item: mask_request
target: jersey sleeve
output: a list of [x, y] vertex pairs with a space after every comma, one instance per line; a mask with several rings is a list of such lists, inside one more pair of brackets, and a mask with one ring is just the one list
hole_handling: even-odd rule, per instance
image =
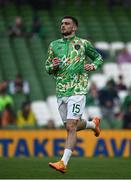
[[95, 68], [96, 69], [102, 65], [103, 64], [103, 60], [102, 57], [96, 50], [89, 41], [86, 41], [85, 45], [86, 51], [86, 55], [93, 61], [92, 65], [93, 64]]
[[52, 46], [52, 44], [50, 44], [48, 49], [47, 58], [46, 63], [45, 61], [45, 66], [47, 73], [52, 74], [51, 72], [53, 71], [53, 67], [52, 60], [54, 58], [54, 54]]

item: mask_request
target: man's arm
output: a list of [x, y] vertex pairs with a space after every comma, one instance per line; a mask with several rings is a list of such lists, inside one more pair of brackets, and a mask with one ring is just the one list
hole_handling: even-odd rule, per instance
[[54, 54], [51, 43], [48, 49], [48, 54], [47, 59], [45, 65], [46, 70], [48, 74], [54, 74], [54, 76], [59, 68], [59, 62], [58, 58], [54, 57]]
[[94, 62], [91, 64], [86, 64], [85, 67], [86, 70], [94, 70], [98, 68], [103, 64], [103, 60], [101, 56], [92, 45], [89, 41], [86, 41], [85, 45], [86, 49], [86, 55]]

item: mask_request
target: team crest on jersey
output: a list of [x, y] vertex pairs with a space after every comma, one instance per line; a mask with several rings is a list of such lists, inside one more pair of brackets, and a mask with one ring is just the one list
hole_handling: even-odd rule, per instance
[[74, 46], [76, 50], [79, 50], [80, 49], [80, 45], [78, 44], [77, 44]]
[[61, 50], [63, 48], [60, 46], [59, 45], [58, 50]]

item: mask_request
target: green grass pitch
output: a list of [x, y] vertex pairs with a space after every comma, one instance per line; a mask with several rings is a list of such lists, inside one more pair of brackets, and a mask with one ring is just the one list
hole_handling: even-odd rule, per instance
[[88, 179], [93, 178], [99, 179], [110, 178], [131, 178], [131, 158], [78, 158], [72, 157], [69, 164], [67, 173], [63, 174], [53, 169], [48, 166], [48, 162], [58, 160], [58, 158], [47, 158], [43, 157], [45, 158], [0, 158], [0, 178], [2, 179], [6, 178], [19, 179], [23, 178], [26, 179], [74, 179], [80, 179], [84, 178]]

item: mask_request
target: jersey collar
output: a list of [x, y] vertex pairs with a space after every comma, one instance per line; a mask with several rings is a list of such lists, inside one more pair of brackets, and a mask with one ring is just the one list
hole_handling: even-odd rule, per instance
[[72, 35], [74, 36], [71, 36], [67, 38], [63, 37], [64, 42], [65, 41], [69, 41], [73, 40], [76, 36], [77, 35]]

